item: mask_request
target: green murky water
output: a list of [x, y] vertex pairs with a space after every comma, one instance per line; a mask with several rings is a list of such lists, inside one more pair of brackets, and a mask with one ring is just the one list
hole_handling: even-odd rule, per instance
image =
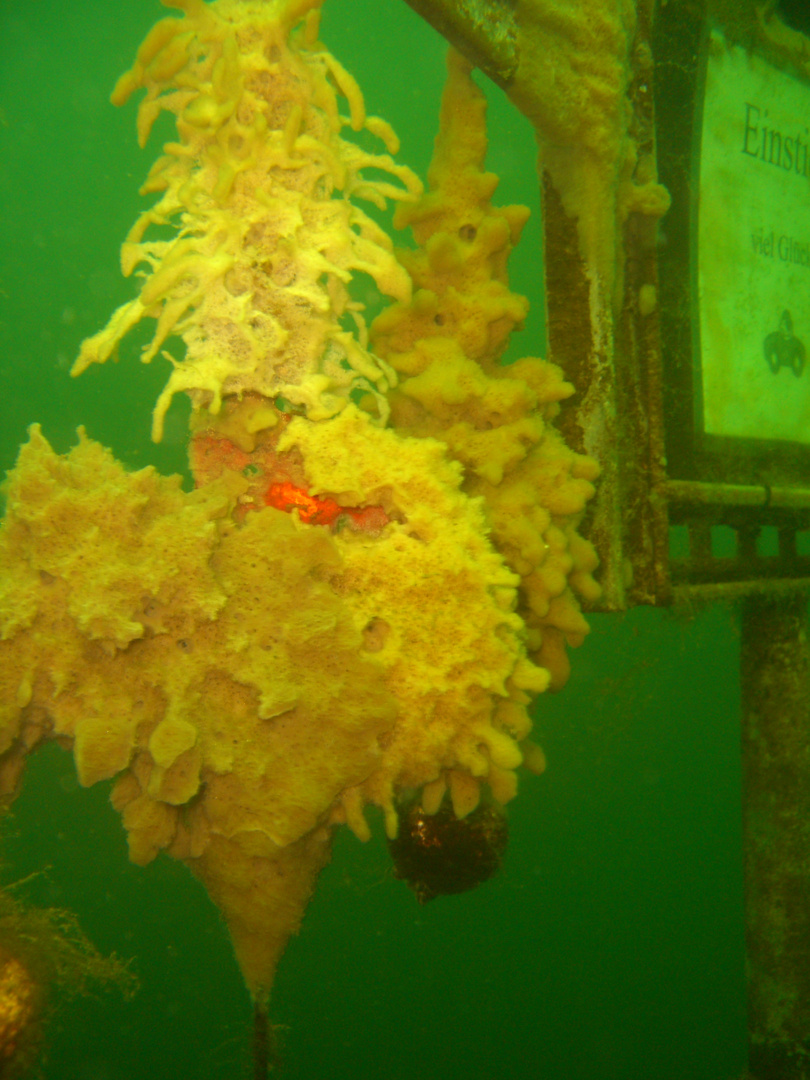
[[[593, 620], [593, 635], [573, 658], [573, 677], [562, 695], [539, 702], [536, 729], [550, 760], [546, 777], [526, 779], [510, 812], [512, 836], [504, 873], [476, 892], [421, 907], [394, 878], [379, 834], [368, 846], [342, 835], [302, 929], [281, 963], [273, 1016], [283, 1026], [288, 1080], [541, 1078], [555, 1080], [731, 1080], [745, 1065], [738, 730], [737, 637], [733, 612], [714, 608], [690, 622], [648, 609]], [[71, 380], [68, 372], [82, 338], [100, 328], [133, 288], [117, 272], [118, 247], [142, 203], [136, 193], [159, 144], [139, 151], [134, 136], [134, 107], [114, 110], [107, 97], [149, 26], [166, 12], [154, 0], [0, 0], [0, 469], [10, 467], [28, 424], [38, 420], [58, 450], [68, 448], [80, 423], [133, 468], [151, 462], [166, 472], [183, 469], [183, 409], [175, 412], [162, 447], [149, 443], [149, 413], [167, 372], [137, 364], [137, 338], [124, 346], [121, 362]], [[31, 902], [70, 907], [99, 949], [134, 957], [143, 989], [129, 1004], [113, 992], [67, 1005], [50, 1031], [46, 1080], [242, 1080], [246, 1063], [248, 1003], [219, 915], [186, 869], [163, 858], [143, 870], [128, 864], [123, 830], [103, 788], [80, 790], [70, 756], [52, 745], [32, 759], [2, 850], [7, 881], [47, 867], [26, 893]], [[430, 153], [443, 74], [443, 44], [400, 0], [327, 0], [322, 37], [364, 87], [369, 109], [390, 119], [403, 139], [401, 158], [423, 173]], [[528, 127], [493, 90], [491, 167], [501, 174], [500, 200], [538, 203], [533, 144]], [[520, 354], [544, 351], [539, 225], [536, 214], [513, 261], [513, 286], [533, 298], [533, 316], [514, 344]]]

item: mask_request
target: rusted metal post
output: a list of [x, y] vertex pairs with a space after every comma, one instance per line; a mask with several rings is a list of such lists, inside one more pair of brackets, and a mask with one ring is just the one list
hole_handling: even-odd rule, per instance
[[741, 667], [743, 780], [743, 825], [744, 829], [749, 1022], [749, 1069], [752, 1080], [810, 1080], [810, 649], [807, 638], [807, 593], [802, 591], [779, 598], [764, 594], [748, 596], [743, 603]]
[[514, 75], [518, 65], [514, 0], [405, 0], [409, 5], [476, 66], [480, 67], [493, 81], [505, 87]]

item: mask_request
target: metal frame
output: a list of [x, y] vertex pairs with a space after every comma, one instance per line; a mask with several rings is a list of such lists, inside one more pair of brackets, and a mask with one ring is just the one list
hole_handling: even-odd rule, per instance
[[[750, 0], [679, 0], [661, 5], [654, 27], [652, 0], [638, 0], [637, 37], [629, 56], [657, 55], [655, 92], [648, 67], [631, 72], [627, 93], [640, 152], [656, 156], [656, 99], [660, 104], [658, 129], [677, 149], [665, 156], [664, 180], [675, 196], [667, 227], [671, 241], [661, 261], [645, 220], [631, 214], [617, 243], [623, 261], [624, 283], [622, 309], [616, 313], [583, 262], [576, 229], [547, 173], [541, 180], [545, 254], [545, 290], [550, 353], [580, 392], [559, 416], [568, 443], [600, 458], [604, 472], [585, 527], [600, 556], [603, 592], [597, 610], [614, 611], [633, 605], [741, 600], [741, 724], [750, 1080], [806, 1080], [810, 1049], [810, 649], [807, 630], [810, 553], [799, 553], [797, 535], [810, 529], [810, 453], [785, 454], [783, 447], [757, 448], [751, 453], [697, 438], [693, 425], [689, 186], [699, 45], [708, 15], [732, 21], [741, 43], [774, 51], [782, 62], [792, 62], [783, 35], [774, 43], [765, 32], [772, 9]], [[508, 93], [520, 70], [519, 33], [521, 13], [545, 0], [406, 0]], [[657, 311], [639, 311], [639, 285], [654, 284], [661, 299]], [[684, 526], [689, 543], [676, 558], [670, 555], [670, 526]], [[716, 553], [712, 539], [718, 525], [733, 530], [733, 550]], [[777, 531], [777, 552], [761, 555], [758, 540], [766, 527]], [[810, 80], [810, 49], [802, 38], [806, 74]]]
[[[580, 255], [575, 223], [567, 215], [547, 173], [541, 180], [546, 280], [537, 284], [546, 296], [549, 353], [581, 393], [563, 409], [559, 422], [570, 445], [599, 458], [604, 472], [586, 524], [600, 557], [603, 596], [590, 610], [615, 611], [637, 604], [668, 605], [690, 593], [716, 599], [810, 585], [810, 554], [799, 553], [797, 534], [810, 529], [810, 486], [810, 453], [781, 445], [750, 447], [737, 440], [695, 439], [692, 399], [693, 377], [690, 242], [690, 195], [693, 105], [699, 78], [698, 62], [709, 2], [722, 18], [734, 12], [740, 34], [749, 39], [758, 32], [752, 5], [734, 5], [728, 0], [685, 0], [662, 6], [654, 21], [651, 0], [640, 0], [633, 57], [646, 45], [665, 59], [655, 67], [655, 93], [644, 68], [631, 73], [628, 90], [635, 130], [646, 133], [639, 154], [657, 154], [663, 131], [662, 180], [673, 193], [673, 204], [665, 221], [667, 246], [656, 248], [638, 215], [631, 215], [618, 242], [623, 255], [624, 300], [621, 312], [597, 325], [593, 317], [592, 282]], [[520, 67], [518, 31], [525, 0], [406, 0], [409, 4], [509, 94]], [[712, 556], [711, 528], [725, 525], [736, 533], [735, 553]], [[637, 298], [641, 283], [655, 283], [660, 293], [659, 310], [640, 313]], [[690, 551], [670, 559], [669, 525], [688, 527]], [[779, 553], [766, 558], [756, 556], [761, 529], [779, 529]]]

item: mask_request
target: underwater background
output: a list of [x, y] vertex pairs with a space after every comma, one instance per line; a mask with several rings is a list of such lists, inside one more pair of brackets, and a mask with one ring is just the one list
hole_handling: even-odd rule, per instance
[[[562, 1080], [734, 1080], [746, 1064], [740, 805], [738, 633], [734, 609], [716, 607], [686, 615], [648, 609], [592, 618], [593, 634], [573, 656], [573, 676], [563, 693], [539, 699], [535, 733], [550, 766], [542, 778], [524, 775], [519, 796], [509, 808], [511, 839], [503, 872], [476, 891], [421, 906], [393, 876], [380, 821], [369, 845], [341, 832], [301, 931], [282, 960], [272, 1005], [289, 1080], [536, 1078]], [[171, 129], [166, 117], [145, 151], [136, 146], [134, 106], [113, 109], [108, 95], [150, 26], [167, 12], [156, 0], [0, 0], [0, 471], [11, 467], [30, 422], [38, 421], [57, 451], [71, 446], [79, 423], [133, 469], [151, 463], [164, 472], [185, 472], [185, 416], [182, 402], [173, 406], [162, 445], [149, 440], [151, 409], [166, 376], [165, 364], [139, 365], [137, 332], [122, 347], [120, 364], [92, 368], [76, 381], [68, 373], [83, 338], [99, 329], [135, 287], [118, 272], [119, 246], [143, 204], [136, 191]], [[50, 1027], [44, 1080], [238, 1080], [247, 1075], [250, 1007], [222, 921], [203, 890], [182, 865], [161, 857], [144, 869], [128, 864], [124, 828], [108, 803], [109, 785], [80, 789], [70, 754], [51, 744], [31, 757], [13, 814], [2, 822], [0, 885], [36, 874], [20, 894], [31, 904], [70, 908], [98, 949], [132, 959], [142, 989], [129, 1003], [114, 989], [66, 1004]], [[369, 111], [390, 119], [403, 141], [399, 159], [424, 174], [430, 155], [444, 73], [444, 42], [400, 0], [326, 0], [321, 37], [362, 86]], [[490, 84], [490, 167], [502, 177], [495, 202], [527, 202], [534, 214], [510, 265], [512, 287], [532, 300], [531, 318], [513, 341], [511, 356], [545, 354], [538, 189], [532, 131]]]

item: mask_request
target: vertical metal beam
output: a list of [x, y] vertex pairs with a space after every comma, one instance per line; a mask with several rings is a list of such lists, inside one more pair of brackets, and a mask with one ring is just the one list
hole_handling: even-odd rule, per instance
[[807, 638], [807, 593], [797, 591], [781, 599], [766, 595], [752, 595], [743, 602], [741, 667], [743, 776], [744, 780], [743, 823], [744, 830], [749, 1021], [749, 1071], [754, 1080], [810, 1080], [810, 649]]
[[595, 499], [588, 516], [588, 534], [600, 557], [600, 582], [603, 591], [598, 610], [623, 610], [627, 607], [623, 527], [621, 514], [622, 492], [619, 464], [615, 449], [617, 442], [616, 380], [613, 351], [614, 345], [610, 303], [602, 294], [595, 302], [594, 292], [599, 292], [599, 282], [591, 279], [580, 250], [576, 221], [568, 217], [548, 173], [543, 176], [542, 208], [549, 359], [558, 364], [577, 390], [576, 404], [563, 409], [557, 421], [570, 447], [595, 457], [602, 469]]
[[[593, 261], [587, 264], [577, 221], [568, 217], [548, 171], [543, 177], [543, 215], [549, 352], [578, 392], [563, 408], [557, 422], [570, 445], [595, 457], [603, 468], [596, 496], [588, 511], [587, 533], [599, 553], [603, 594], [595, 609], [603, 611], [621, 610], [638, 603], [670, 603], [667, 503], [662, 491], [665, 480], [660, 349], [657, 304], [657, 215], [642, 206], [623, 217], [608, 199], [602, 231], [615, 255], [614, 281]], [[650, 41], [651, 4], [638, 0], [634, 41], [628, 51], [624, 97], [632, 115], [639, 189], [654, 181], [655, 140]]]

